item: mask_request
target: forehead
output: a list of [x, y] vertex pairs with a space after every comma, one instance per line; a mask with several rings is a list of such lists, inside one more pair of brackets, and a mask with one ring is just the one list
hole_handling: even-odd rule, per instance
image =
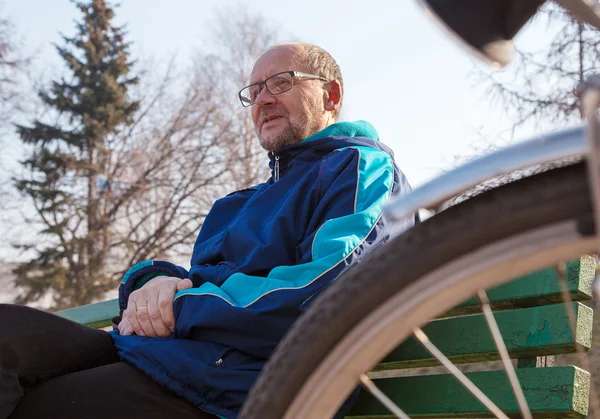
[[304, 71], [300, 64], [295, 57], [297, 57], [301, 51], [296, 47], [287, 46], [272, 49], [259, 58], [254, 67], [251, 74], [250, 81], [252, 83], [259, 82], [273, 75], [281, 72], [293, 70], [298, 71]]

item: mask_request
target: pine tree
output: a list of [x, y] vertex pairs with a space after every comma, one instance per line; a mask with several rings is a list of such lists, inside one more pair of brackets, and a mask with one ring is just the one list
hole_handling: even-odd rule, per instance
[[28, 175], [15, 179], [15, 184], [19, 191], [34, 204], [36, 219], [42, 226], [42, 240], [22, 247], [35, 253], [32, 259], [19, 265], [15, 270], [17, 286], [23, 291], [16, 302], [21, 303], [34, 302], [51, 290], [55, 309], [88, 303], [106, 291], [115, 287], [115, 277], [105, 274], [115, 213], [118, 207], [111, 199], [109, 168], [119, 136], [130, 124], [140, 104], [128, 97], [128, 89], [138, 83], [138, 78], [130, 75], [132, 63], [129, 59], [129, 45], [124, 39], [124, 29], [113, 25], [114, 11], [104, 0], [92, 0], [88, 2], [73, 2], [84, 16], [76, 25], [76, 35], [72, 37], [63, 36], [64, 46], [56, 46], [56, 50], [65, 63], [69, 76], [53, 81], [48, 89], [38, 93], [46, 109], [44, 118], [36, 119], [29, 125], [16, 126], [21, 139], [29, 148], [30, 152], [22, 163]]

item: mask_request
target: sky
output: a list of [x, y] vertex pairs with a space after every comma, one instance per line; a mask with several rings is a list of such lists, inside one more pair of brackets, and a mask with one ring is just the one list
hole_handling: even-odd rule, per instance
[[[116, 23], [127, 25], [134, 57], [168, 60], [174, 53], [181, 65], [187, 65], [194, 52], [206, 45], [215, 9], [223, 6], [234, 12], [238, 7], [247, 6], [250, 12], [262, 14], [268, 22], [278, 27], [292, 39], [318, 44], [330, 52], [341, 66], [345, 84], [343, 119], [349, 121], [362, 119], [371, 122], [379, 132], [381, 140], [393, 149], [398, 164], [415, 187], [456, 164], [456, 157], [465, 157], [475, 153], [485, 136], [494, 141], [498, 133], [510, 126], [510, 121], [499, 108], [493, 107], [471, 75], [474, 66], [485, 68], [452, 41], [429, 20], [415, 0], [343, 0], [306, 0], [292, 3], [279, 0], [256, 0], [251, 2], [234, 0], [123, 0], [116, 10]], [[4, 0], [3, 10], [15, 24], [26, 51], [35, 55], [35, 68], [43, 71], [59, 66], [60, 62], [51, 43], [61, 43], [60, 34], [72, 35], [75, 31], [73, 21], [79, 18], [79, 12], [69, 0]], [[544, 35], [531, 36], [534, 41]]]
[[[415, 187], [457, 165], [459, 161], [481, 152], [491, 144], [520, 140], [537, 132], [527, 125], [508, 140], [506, 133], [511, 124], [510, 118], [492, 104], [483, 87], [477, 85], [472, 73], [475, 67], [492, 72], [488, 66], [479, 62], [458, 46], [427, 17], [416, 0], [305, 0], [292, 3], [280, 0], [122, 0], [116, 11], [116, 24], [127, 26], [133, 59], [166, 63], [175, 55], [178, 67], [185, 68], [199, 49], [207, 48], [217, 8], [234, 13], [241, 7], [246, 7], [251, 14], [261, 14], [270, 25], [277, 27], [292, 40], [314, 43], [328, 50], [340, 65], [344, 80], [345, 93], [342, 120], [366, 120], [372, 123], [379, 133], [381, 141], [392, 148], [398, 165]], [[74, 21], [80, 18], [80, 13], [70, 0], [0, 0], [0, 11], [14, 23], [17, 37], [21, 40], [25, 54], [34, 57], [32, 73], [53, 73], [62, 64], [52, 44], [62, 44], [60, 34], [75, 35]], [[518, 36], [518, 45], [527, 49], [541, 49], [550, 38], [546, 25], [537, 24], [527, 28]], [[2, 159], [17, 165], [19, 158], [17, 137], [3, 140]], [[16, 258], [16, 253], [5, 240], [0, 246], [0, 258]]]

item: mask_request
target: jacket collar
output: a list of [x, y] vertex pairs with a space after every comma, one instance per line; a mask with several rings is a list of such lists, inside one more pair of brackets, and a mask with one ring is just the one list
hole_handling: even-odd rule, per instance
[[308, 137], [299, 143], [280, 149], [275, 153], [269, 152], [268, 155], [270, 161], [269, 166], [271, 169], [273, 178], [277, 177], [276, 173], [287, 171], [287, 167], [290, 161], [296, 156], [310, 149], [319, 150], [322, 152], [330, 152], [336, 149], [353, 145], [364, 145], [388, 150], [383, 144], [379, 142], [379, 136], [373, 125], [366, 121], [359, 120], [352, 122], [339, 122], [331, 125], [313, 135]]
[[309, 143], [332, 137], [341, 137], [352, 138], [361, 137], [376, 141], [379, 141], [379, 136], [373, 125], [366, 121], [360, 120], [359, 121], [349, 122], [339, 122], [331, 125], [313, 135], [308, 137], [301, 142], [284, 148], [275, 153], [269, 152], [268, 155], [270, 160], [273, 161], [275, 155], [290, 154], [297, 150], [304, 149], [308, 146], [312, 146]]
[[360, 121], [348, 122], [339, 122], [331, 125], [313, 135], [306, 138], [302, 143], [310, 142], [328, 137], [366, 137], [375, 140], [379, 140], [378, 134], [374, 127], [368, 121], [358, 120]]

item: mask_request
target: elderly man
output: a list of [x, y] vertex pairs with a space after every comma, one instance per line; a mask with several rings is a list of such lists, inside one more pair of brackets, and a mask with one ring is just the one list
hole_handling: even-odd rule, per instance
[[108, 334], [36, 310], [13, 306], [0, 306], [0, 367], [2, 371], [0, 386], [0, 399], [0, 412], [14, 409], [11, 418], [103, 418], [163, 418], [235, 418], [250, 388], [281, 338], [321, 290], [337, 278], [344, 269], [360, 260], [369, 249], [387, 240], [391, 230], [382, 217], [382, 207], [389, 197], [410, 190], [406, 180], [394, 164], [391, 151], [379, 142], [375, 129], [368, 122], [338, 122], [343, 96], [343, 82], [339, 66], [325, 50], [309, 44], [285, 44], [272, 47], [256, 62], [248, 85], [238, 93], [243, 106], [249, 107], [260, 143], [269, 153], [272, 175], [267, 182], [229, 195], [217, 201], [205, 221], [194, 246], [190, 271], [164, 261], [144, 261], [127, 271], [119, 290], [121, 313], [118, 329]]

